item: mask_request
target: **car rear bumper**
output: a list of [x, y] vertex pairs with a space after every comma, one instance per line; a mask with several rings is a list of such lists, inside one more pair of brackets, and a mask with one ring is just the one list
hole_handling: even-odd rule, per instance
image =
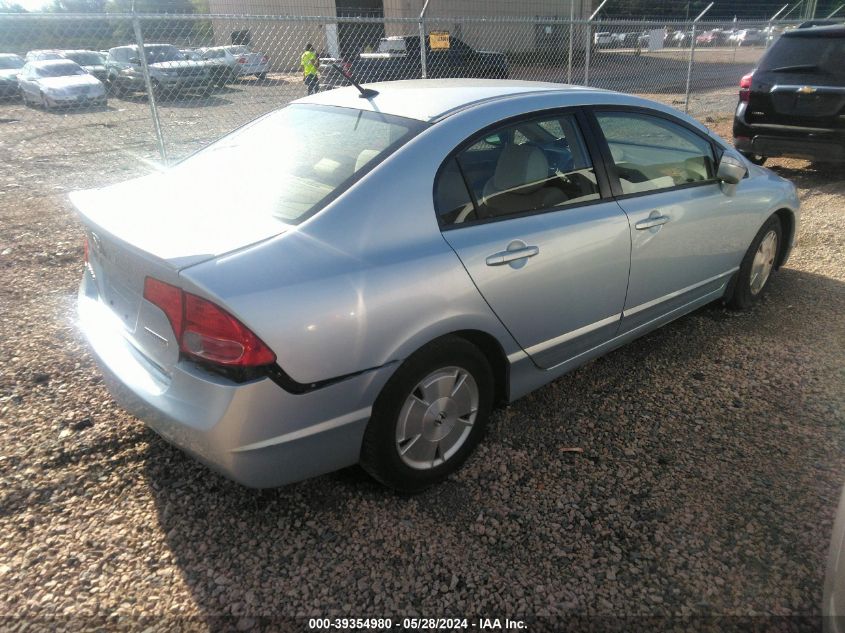
[[841, 130], [783, 125], [768, 125], [748, 124], [745, 119], [745, 103], [740, 103], [734, 119], [733, 131], [735, 147], [742, 152], [770, 157], [790, 157], [829, 162], [845, 162], [845, 130]]
[[79, 325], [104, 376], [106, 386], [112, 395], [127, 411], [141, 420], [165, 439], [224, 475], [246, 486], [258, 488], [274, 487], [333, 471], [357, 463], [363, 436], [374, 399], [392, 372], [392, 365], [369, 371], [305, 394], [291, 394], [266, 377], [240, 384], [209, 373], [186, 360], [167, 370], [158, 367], [132, 345], [124, 333], [122, 324], [98, 298], [95, 284], [87, 271], [80, 287], [78, 309]]

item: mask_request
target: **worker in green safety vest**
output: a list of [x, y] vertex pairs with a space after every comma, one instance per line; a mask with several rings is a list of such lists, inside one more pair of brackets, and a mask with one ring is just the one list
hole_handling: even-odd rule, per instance
[[306, 86], [308, 95], [318, 92], [319, 85], [318, 58], [313, 49], [312, 44], [308, 43], [301, 57], [301, 67], [304, 74], [304, 82]]

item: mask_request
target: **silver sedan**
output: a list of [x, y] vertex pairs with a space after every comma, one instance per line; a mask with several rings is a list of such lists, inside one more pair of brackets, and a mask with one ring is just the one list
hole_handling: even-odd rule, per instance
[[[251, 487], [277, 486], [358, 463], [387, 486], [411, 492], [435, 483], [457, 469], [480, 440], [493, 408], [521, 397], [582, 364], [717, 299], [739, 309], [751, 307], [766, 290], [771, 274], [787, 260], [798, 228], [799, 204], [793, 184], [749, 162], [704, 126], [669, 107], [624, 94], [552, 84], [485, 80], [424, 80], [369, 85], [367, 89], [346, 88], [310, 96], [256, 120], [167, 171], [109, 187], [71, 194], [86, 229], [86, 265], [79, 295], [79, 322], [117, 400], [163, 437], [228, 476]], [[220, 174], [239, 170], [246, 163], [264, 172], [247, 187], [217, 186]]]

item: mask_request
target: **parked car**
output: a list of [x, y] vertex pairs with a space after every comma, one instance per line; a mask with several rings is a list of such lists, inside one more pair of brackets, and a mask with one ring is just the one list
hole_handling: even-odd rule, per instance
[[759, 29], [741, 29], [731, 34], [728, 38], [728, 43], [739, 47], [765, 44], [765, 36]]
[[[392, 36], [380, 39], [376, 53], [363, 53], [350, 60], [341, 60], [359, 82], [390, 81], [423, 77], [419, 38], [415, 36]], [[508, 62], [505, 54], [491, 51], [476, 51], [457, 37], [449, 36], [449, 49], [431, 49], [430, 41], [426, 41], [426, 54], [427, 74], [429, 78], [457, 78], [461, 77], [494, 78], [508, 78]], [[348, 85], [348, 81], [339, 73], [326, 66], [323, 59], [324, 72], [320, 82], [327, 88], [331, 88]]]
[[232, 45], [227, 46], [204, 48], [198, 49], [204, 59], [221, 62], [227, 65], [235, 77], [241, 77], [253, 75], [262, 80], [266, 78], [267, 74], [270, 70], [270, 61], [267, 56], [259, 52], [252, 52], [246, 45]]
[[[175, 46], [168, 44], [145, 44], [144, 49], [153, 90], [156, 98], [165, 98], [178, 93], [197, 91], [203, 94], [209, 93], [213, 86], [211, 75], [207, 66], [201, 62], [186, 60], [183, 54]], [[136, 44], [111, 48], [106, 65], [109, 89], [118, 96], [133, 92], [146, 92], [146, 85], [139, 55], [139, 50]]]
[[[793, 184], [749, 163], [701, 124], [666, 105], [609, 91], [540, 83], [485, 80], [425, 80], [370, 84], [362, 96], [354, 87], [317, 93], [252, 122], [164, 172], [103, 188], [70, 195], [85, 227], [87, 260], [79, 294], [78, 321], [116, 399], [168, 440], [242, 484], [259, 487], [276, 486], [360, 462], [375, 478], [397, 489], [416, 490], [439, 481], [459, 467], [480, 440], [493, 406], [522, 396], [582, 364], [711, 301], [722, 300], [738, 308], [749, 307], [764, 294], [771, 274], [787, 260], [799, 223], [799, 203]], [[215, 187], [220, 175], [239, 172], [248, 164], [251, 177]]]
[[726, 44], [728, 40], [728, 33], [719, 29], [714, 29], [712, 30], [706, 31], [700, 34], [696, 38], [696, 44], [700, 46], [720, 46]]
[[64, 50], [59, 52], [61, 58], [68, 59], [77, 63], [103, 83], [107, 81], [107, 71], [101, 55], [97, 52], [89, 50]]
[[0, 54], [0, 98], [6, 98], [19, 95], [19, 87], [17, 77], [24, 65], [24, 60], [19, 56], [15, 54]]
[[207, 59], [200, 50], [190, 49], [181, 49], [180, 51], [184, 56], [188, 60], [201, 63], [208, 71], [212, 81], [217, 87], [222, 87], [229, 83], [233, 82], [237, 77], [237, 73], [236, 68], [231, 67], [224, 61], [220, 59]]
[[25, 104], [39, 105], [46, 109], [62, 106], [86, 106], [93, 105], [104, 106], [107, 102], [106, 90], [101, 82], [73, 61], [63, 59], [42, 61], [26, 62], [18, 77], [19, 90]]
[[25, 62], [36, 61], [59, 60], [63, 59], [60, 50], [44, 49], [33, 50], [26, 53]]
[[757, 68], [741, 79], [739, 97], [733, 125], [734, 142], [737, 149], [754, 162], [762, 165], [768, 157], [785, 156], [802, 158], [822, 162], [845, 162], [845, 67], [842, 62], [845, 57], [845, 26], [828, 26], [787, 31], [773, 44], [761, 59]]
[[834, 524], [828, 558], [827, 568], [823, 594], [822, 614], [824, 619], [824, 633], [845, 633], [845, 488], [843, 488]]

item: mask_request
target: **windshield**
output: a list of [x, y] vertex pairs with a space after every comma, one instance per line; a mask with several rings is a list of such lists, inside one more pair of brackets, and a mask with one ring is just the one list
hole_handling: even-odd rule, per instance
[[241, 190], [237, 213], [250, 215], [263, 222], [269, 217], [291, 224], [301, 222], [349, 187], [362, 173], [382, 160], [426, 126], [420, 121], [348, 108], [308, 105], [291, 105], [233, 133], [170, 170], [169, 174], [187, 189], [207, 189], [208, 183], [248, 170], [254, 186]]
[[379, 41], [378, 52], [381, 53], [405, 52], [406, 50], [405, 40], [394, 40], [382, 39]]
[[151, 64], [155, 63], [177, 61], [184, 61], [185, 57], [178, 49], [172, 46], [144, 46], [147, 62]]
[[6, 57], [0, 57], [0, 69], [17, 69], [22, 68], [24, 64], [23, 60], [18, 57], [10, 56]]
[[97, 65], [102, 65], [103, 61], [100, 55], [94, 52], [86, 51], [74, 51], [70, 52], [64, 53], [64, 57], [75, 62], [80, 65], [86, 66]]
[[84, 75], [88, 73], [74, 62], [69, 61], [64, 63], [56, 63], [43, 66], [37, 68], [37, 74], [41, 77], [56, 77], [78, 75]]
[[781, 68], [785, 69], [795, 67], [795, 72], [814, 72], [835, 75], [845, 75], [845, 66], [841, 63], [845, 55], [845, 37], [815, 37], [794, 36], [780, 38], [765, 56], [761, 62], [760, 71], [770, 71]]

